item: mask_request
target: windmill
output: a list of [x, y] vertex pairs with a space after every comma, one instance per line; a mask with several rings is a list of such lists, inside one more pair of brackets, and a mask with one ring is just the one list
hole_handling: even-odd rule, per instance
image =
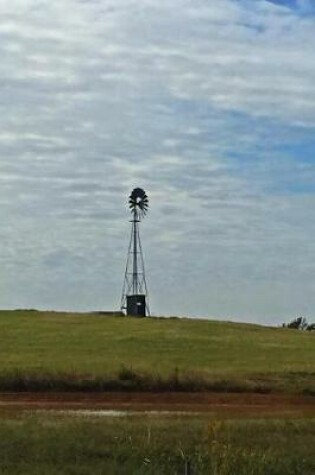
[[149, 206], [148, 202], [148, 198], [144, 190], [140, 188], [135, 188], [131, 193], [129, 200], [129, 207], [133, 218], [131, 221], [132, 224], [130, 240], [128, 250], [126, 267], [121, 302], [121, 310], [126, 311], [127, 315], [142, 317], [150, 314], [148, 304], [146, 300], [148, 295], [145, 274], [144, 260], [139, 231], [139, 224], [146, 214]]

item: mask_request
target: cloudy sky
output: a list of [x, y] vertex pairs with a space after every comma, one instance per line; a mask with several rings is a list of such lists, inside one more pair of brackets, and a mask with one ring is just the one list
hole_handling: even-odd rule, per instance
[[160, 315], [189, 315], [277, 324], [299, 315], [313, 319], [315, 310], [315, 2], [311, 0], [80, 0], [0, 0], [0, 211], [0, 308], [38, 308], [83, 310], [114, 309], [119, 307], [130, 225], [126, 201], [132, 188], [139, 186], [146, 190], [150, 200], [150, 213], [141, 225], [152, 314]]

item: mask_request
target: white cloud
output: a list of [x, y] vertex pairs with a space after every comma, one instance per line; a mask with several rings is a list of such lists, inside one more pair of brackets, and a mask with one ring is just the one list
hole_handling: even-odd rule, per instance
[[[312, 143], [315, 120], [315, 102], [314, 17], [265, 1], [199, 1], [108, 0], [88, 2], [76, 0], [56, 0], [48, 4], [37, 0], [13, 0], [0, 2], [0, 108], [0, 204], [5, 225], [0, 228], [3, 291], [0, 300], [2, 306], [40, 306], [85, 308], [110, 307], [118, 303], [128, 236], [128, 215], [124, 207], [127, 195], [136, 184], [147, 188], [152, 206], [148, 218], [143, 224], [143, 234], [152, 288], [153, 310], [163, 313], [213, 314], [274, 321], [300, 308], [307, 314], [315, 303], [311, 291], [312, 273], [313, 195], [305, 190], [312, 185], [315, 163], [303, 155], [305, 145]], [[295, 274], [298, 279], [297, 289], [304, 285], [308, 298], [292, 289]], [[300, 183], [301, 193], [290, 191], [295, 181]], [[271, 276], [277, 290], [272, 291]]]

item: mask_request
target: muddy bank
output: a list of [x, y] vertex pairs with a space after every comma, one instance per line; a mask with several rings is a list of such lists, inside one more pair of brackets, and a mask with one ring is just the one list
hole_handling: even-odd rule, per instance
[[239, 416], [244, 415], [293, 414], [315, 417], [315, 398], [310, 396], [303, 396], [275, 394], [191, 393], [110, 393], [39, 393], [0, 393], [0, 410], [47, 410], [51, 409], [58, 410], [116, 410], [131, 411], [206, 412]]

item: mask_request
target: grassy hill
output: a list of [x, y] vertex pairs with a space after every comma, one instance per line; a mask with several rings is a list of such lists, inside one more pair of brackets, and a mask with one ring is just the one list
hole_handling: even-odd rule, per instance
[[141, 319], [102, 315], [27, 311], [0, 311], [0, 390], [34, 390], [47, 389], [60, 390], [147, 389], [258, 391], [282, 391], [315, 393], [315, 333], [278, 328], [268, 328], [256, 325], [186, 319], [163, 319], [153, 318]]

